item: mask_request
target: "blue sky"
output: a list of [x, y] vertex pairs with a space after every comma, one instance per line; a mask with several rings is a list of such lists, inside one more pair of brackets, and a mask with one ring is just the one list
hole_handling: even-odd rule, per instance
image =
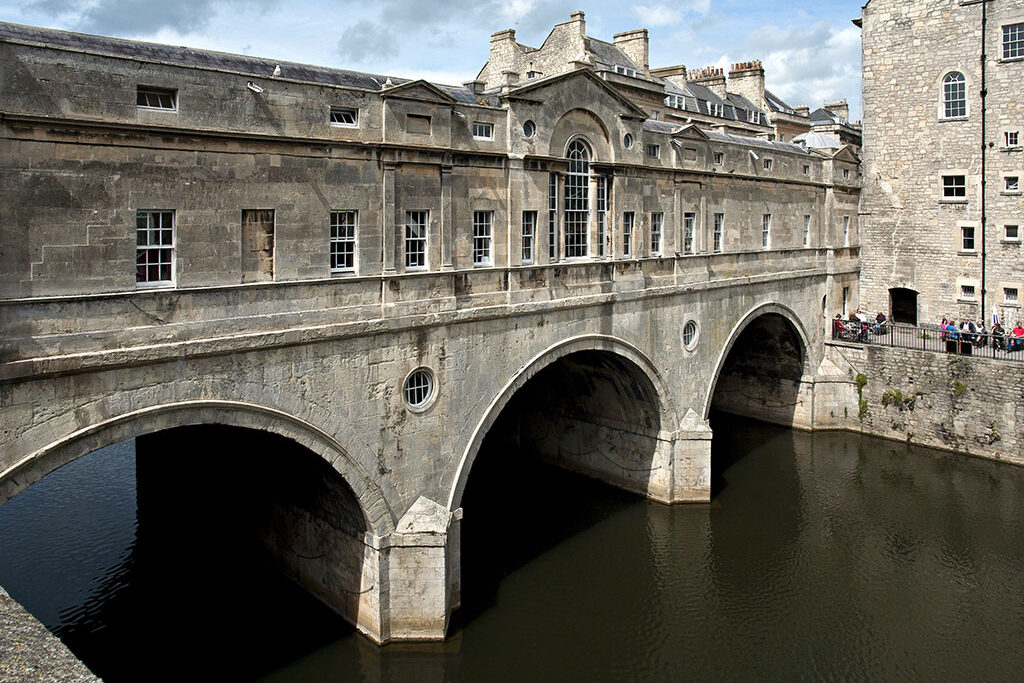
[[819, 0], [813, 3], [790, 0], [601, 0], [455, 0], [445, 1], [375, 0], [0, 0], [0, 20], [231, 52], [457, 84], [472, 78], [487, 59], [490, 33], [515, 27], [519, 42], [534, 46], [540, 45], [554, 23], [566, 21], [573, 10], [585, 10], [588, 35], [610, 41], [616, 32], [644, 27], [650, 30], [651, 67], [684, 64], [691, 68], [757, 59], [765, 63], [768, 88], [793, 105], [808, 104], [813, 109], [825, 101], [846, 96], [851, 105], [851, 118], [860, 119], [860, 31], [849, 21], [860, 14], [861, 1]]

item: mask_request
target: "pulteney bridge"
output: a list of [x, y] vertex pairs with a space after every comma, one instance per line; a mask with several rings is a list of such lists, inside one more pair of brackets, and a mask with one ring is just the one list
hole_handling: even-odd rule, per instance
[[[500, 424], [505, 442], [534, 456], [666, 503], [709, 501], [712, 435], [707, 419], [712, 406], [806, 429], [834, 426], [839, 419], [822, 364], [827, 318], [822, 311], [838, 277], [856, 273], [856, 249], [797, 249], [616, 262], [593, 262], [281, 283], [0, 300], [0, 322], [6, 334], [0, 353], [0, 503], [56, 468], [109, 444], [187, 425], [229, 425], [255, 437], [268, 431], [300, 444], [334, 468], [321, 468], [328, 480], [311, 500], [282, 499], [267, 543], [287, 573], [376, 641], [443, 638], [450, 615], [460, 602], [460, 504], [485, 438]], [[205, 467], [187, 443], [164, 443], [165, 451], [190, 454], [197, 479]], [[229, 454], [242, 468], [259, 438], [246, 438]], [[515, 425], [497, 419], [514, 401]]]

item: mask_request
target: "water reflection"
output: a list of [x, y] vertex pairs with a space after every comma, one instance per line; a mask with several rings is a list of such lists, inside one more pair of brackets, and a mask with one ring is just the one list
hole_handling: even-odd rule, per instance
[[[1019, 680], [1024, 655], [1024, 469], [839, 433], [806, 434], [748, 422], [715, 418], [716, 497], [712, 505], [665, 507], [493, 450], [479, 457], [466, 492], [463, 537], [464, 606], [451, 640], [437, 644], [373, 646], [283, 582], [254, 570], [260, 565], [226, 527], [198, 542], [212, 515], [223, 514], [216, 487], [191, 500], [206, 511], [194, 519], [179, 511], [169, 517], [178, 534], [160, 534], [163, 550], [140, 553], [136, 523], [131, 453], [98, 453], [62, 469], [0, 508], [0, 583], [70, 642], [84, 632], [109, 632], [128, 641], [92, 637], [110, 650], [96, 658], [125, 657], [131, 632], [151, 633], [163, 657], [136, 661], [108, 681], [179, 676], [269, 681], [346, 680], [384, 681], [663, 680], [804, 680], [808, 679]], [[140, 578], [168, 593], [162, 604], [141, 598]], [[219, 663], [212, 673], [201, 659], [213, 652]], [[137, 603], [148, 609], [114, 609], [111, 605]]]

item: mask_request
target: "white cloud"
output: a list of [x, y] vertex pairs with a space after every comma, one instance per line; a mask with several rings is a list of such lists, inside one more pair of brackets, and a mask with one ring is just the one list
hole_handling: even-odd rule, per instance
[[668, 25], [678, 23], [681, 19], [681, 15], [678, 10], [662, 5], [647, 6], [645, 5], [635, 5], [631, 7], [631, 11], [644, 26], [655, 26]]

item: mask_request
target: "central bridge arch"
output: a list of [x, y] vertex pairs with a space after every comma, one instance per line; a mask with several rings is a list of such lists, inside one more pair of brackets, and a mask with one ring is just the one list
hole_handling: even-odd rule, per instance
[[[677, 418], [666, 383], [650, 359], [632, 344], [607, 335], [584, 335], [559, 342], [538, 354], [521, 368], [491, 401], [473, 432], [459, 463], [448, 499], [448, 509], [453, 511], [459, 508], [471, 470], [486, 437], [510, 402], [534, 379], [546, 371], [551, 375], [548, 379], [557, 381], [559, 377], [569, 382], [592, 369], [587, 378], [597, 396], [581, 396], [581, 404], [606, 428], [632, 431], [632, 437], [643, 443], [640, 448], [649, 450], [647, 463], [641, 466], [602, 469], [590, 463], [562, 462], [557, 463], [651, 497], [666, 498], [671, 482], [671, 458], [670, 437], [677, 429]], [[599, 397], [615, 397], [635, 400], [619, 403], [620, 415], [597, 414]]]

